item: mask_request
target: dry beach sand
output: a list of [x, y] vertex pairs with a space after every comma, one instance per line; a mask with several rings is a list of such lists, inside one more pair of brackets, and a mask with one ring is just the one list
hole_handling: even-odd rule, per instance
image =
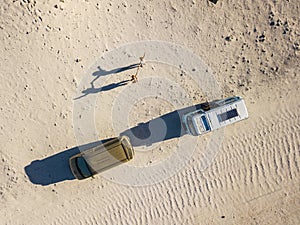
[[[221, 0], [216, 4], [206, 1], [146, 1], [46, 0], [3, 0], [0, 6], [0, 56], [1, 70], [0, 145], [0, 224], [300, 224], [300, 122], [299, 118], [300, 12], [300, 2], [296, 0], [237, 1]], [[173, 43], [188, 49], [200, 58], [209, 67], [222, 91], [222, 97], [237, 95], [244, 97], [249, 113], [249, 119], [222, 129], [224, 137], [218, 152], [209, 166], [204, 170], [200, 163], [207, 150], [207, 143], [214, 134], [209, 134], [202, 137], [176, 137], [147, 146], [139, 146], [133, 165], [144, 166], [157, 163], [171, 156], [173, 147], [186, 140], [195, 144], [195, 150], [184, 167], [167, 179], [152, 184], [136, 186], [122, 184], [116, 180], [106, 178], [100, 175], [85, 181], [73, 180], [68, 173], [67, 158], [78, 150], [75, 146], [83, 144], [75, 133], [80, 112], [74, 111], [77, 102], [96, 96], [94, 124], [100, 136], [91, 139], [87, 143], [112, 137], [125, 130], [114, 125], [113, 117], [117, 98], [122, 91], [132, 90], [133, 96], [148, 91], [141, 86], [152, 80], [151, 87], [156, 87], [158, 95], [150, 96], [132, 104], [129, 115], [124, 117], [130, 128], [167, 114], [178, 109], [176, 105], [160, 97], [160, 93], [174, 99], [188, 98], [189, 102], [177, 103], [181, 108], [213, 99], [201, 92], [185, 71], [166, 65], [149, 62], [140, 70], [138, 83], [118, 86], [119, 82], [129, 79], [134, 70], [112, 71], [117, 68], [110, 64], [102, 68], [109, 76], [101, 77], [95, 81], [95, 87], [81, 87], [82, 81], [91, 69], [97, 77], [97, 62], [103, 54], [113, 51], [126, 44], [145, 40], [155, 40]], [[157, 81], [158, 77], [173, 81], [175, 85], [167, 87]], [[176, 96], [176, 84], [186, 90], [186, 95]], [[83, 91], [89, 89], [88, 95], [76, 100]], [[117, 61], [118, 65], [129, 66], [125, 61]], [[137, 64], [138, 58], [130, 59]], [[120, 105], [125, 107], [127, 101]]]

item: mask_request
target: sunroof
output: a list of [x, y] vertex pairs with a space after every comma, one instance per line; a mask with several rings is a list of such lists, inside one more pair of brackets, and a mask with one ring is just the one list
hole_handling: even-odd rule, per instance
[[224, 113], [219, 114], [218, 116], [219, 122], [223, 122], [224, 121], [235, 117], [238, 116], [238, 113], [236, 109], [231, 109], [233, 110], [230, 110]]

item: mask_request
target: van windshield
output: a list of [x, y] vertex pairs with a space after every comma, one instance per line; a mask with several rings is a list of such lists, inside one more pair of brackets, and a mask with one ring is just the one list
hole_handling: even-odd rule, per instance
[[209, 131], [210, 130], [210, 126], [209, 125], [206, 117], [204, 116], [201, 117], [202, 121], [202, 122], [205, 128], [205, 131]]

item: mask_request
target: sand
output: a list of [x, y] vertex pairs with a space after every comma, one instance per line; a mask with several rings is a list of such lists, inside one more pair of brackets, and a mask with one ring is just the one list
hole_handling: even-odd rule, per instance
[[[43, 1], [24, 0], [14, 1], [4, 0], [0, 7], [0, 51], [1, 73], [0, 141], [1, 145], [0, 160], [0, 224], [300, 224], [300, 150], [299, 90], [300, 40], [300, 4], [298, 0], [280, 1], [237, 1], [221, 0], [214, 4], [208, 1], [100, 1], [89, 0], [72, 2], [63, 0]], [[194, 143], [195, 147], [185, 163], [181, 168], [164, 179], [148, 182], [143, 176], [126, 184], [118, 179], [118, 169], [85, 181], [78, 181], [70, 177], [67, 158], [79, 151], [76, 146], [110, 138], [127, 129], [152, 121], [178, 109], [214, 99], [196, 84], [189, 74], [203, 74], [197, 68], [188, 72], [183, 68], [157, 63], [150, 60], [156, 50], [146, 52], [146, 65], [140, 70], [138, 82], [116, 87], [117, 83], [130, 78], [133, 70], [113, 71], [117, 68], [138, 62], [142, 49], [131, 55], [126, 52], [105, 65], [97, 64], [103, 55], [118, 51], [122, 46], [152, 40], [178, 45], [194, 54], [207, 66], [221, 90], [220, 97], [238, 95], [244, 97], [250, 118], [214, 133], [198, 137], [180, 136], [136, 146], [136, 160], [129, 165], [142, 166], [141, 175], [149, 167], [167, 159], [174, 153], [173, 148], [184, 142]], [[207, 144], [215, 136], [220, 134], [220, 145], [205, 169], [202, 164], [204, 155], [210, 151]], [[87, 129], [92, 127], [83, 119], [90, 105], [84, 103], [94, 100], [93, 125], [97, 132], [87, 133], [77, 127], [86, 123]], [[85, 78], [94, 79], [92, 73], [99, 72], [98, 65], [110, 76], [99, 77], [87, 96], [78, 99], [90, 86], [84, 84]], [[130, 111], [123, 113], [122, 109], [137, 95], [148, 93], [148, 87], [154, 88], [152, 94], [139, 101], [130, 103]], [[115, 104], [125, 90], [132, 90], [125, 100]], [[162, 84], [160, 79], [168, 80], [168, 85]], [[186, 91], [183, 95], [178, 88], [182, 88]], [[100, 90], [105, 85], [106, 91]]]

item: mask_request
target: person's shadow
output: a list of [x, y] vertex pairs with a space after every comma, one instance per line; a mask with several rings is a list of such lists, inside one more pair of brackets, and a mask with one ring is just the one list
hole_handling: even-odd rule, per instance
[[93, 83], [91, 83], [92, 87], [82, 91], [83, 95], [76, 98], [73, 100], [76, 100], [86, 96], [90, 94], [94, 94], [97, 93], [111, 90], [121, 86], [127, 85], [130, 80], [126, 80], [116, 83], [112, 83], [108, 85], [98, 88], [95, 88]]
[[101, 87], [97, 88], [96, 89], [94, 84], [96, 80], [102, 76], [106, 76], [108, 75], [115, 74], [128, 70], [136, 68], [140, 66], [140, 64], [131, 64], [131, 65], [124, 67], [119, 68], [108, 71], [103, 70], [100, 66], [96, 67], [98, 68], [98, 71], [94, 72], [92, 75], [96, 77], [91, 81], [91, 87], [86, 89], [82, 91], [82, 95], [78, 97], [74, 98], [74, 100], [77, 100], [86, 96], [90, 94], [94, 94], [105, 91], [108, 91], [118, 87], [126, 85], [131, 80], [126, 80], [116, 83], [112, 83], [108, 85]]
[[[119, 135], [125, 135], [129, 137], [131, 142], [134, 147], [144, 145], [148, 146], [154, 143], [181, 137], [186, 134], [185, 128], [183, 127], [181, 119], [183, 114], [199, 109], [206, 109], [207, 103], [200, 104], [174, 111], [151, 120], [145, 123], [141, 123], [137, 126], [124, 131]], [[71, 180], [75, 179], [69, 167], [69, 158], [81, 151], [91, 148], [111, 139], [107, 139], [101, 141], [95, 142], [81, 146], [72, 148], [56, 154], [41, 160], [35, 160], [25, 167], [25, 172], [32, 183], [42, 185], [49, 185], [67, 180]]]
[[91, 84], [95, 82], [99, 77], [103, 76], [112, 75], [110, 74], [115, 74], [126, 71], [127, 70], [133, 69], [139, 67], [140, 64], [136, 63], [137, 64], [131, 64], [131, 65], [119, 68], [108, 71], [101, 69], [101, 67], [100, 66], [96, 67], [98, 68], [98, 71], [94, 72], [92, 75], [96, 77], [91, 81]]

